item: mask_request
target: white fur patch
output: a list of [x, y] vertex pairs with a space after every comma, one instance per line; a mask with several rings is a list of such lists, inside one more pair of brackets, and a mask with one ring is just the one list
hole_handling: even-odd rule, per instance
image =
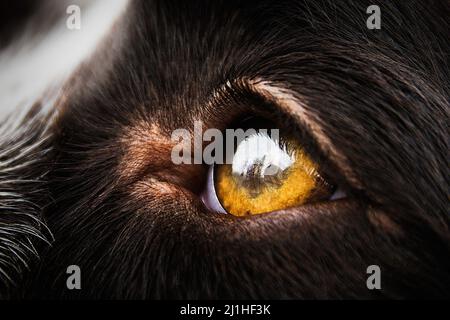
[[45, 91], [49, 89], [57, 90], [65, 81], [83, 60], [89, 57], [116, 20], [126, 8], [128, 0], [95, 0], [89, 1], [73, 0], [70, 4], [80, 4], [81, 10], [81, 30], [69, 30], [66, 25], [67, 15], [64, 7], [63, 17], [47, 34], [34, 38], [26, 33], [18, 40], [0, 52], [0, 120], [6, 115], [21, 105], [30, 106], [35, 101], [40, 98]]

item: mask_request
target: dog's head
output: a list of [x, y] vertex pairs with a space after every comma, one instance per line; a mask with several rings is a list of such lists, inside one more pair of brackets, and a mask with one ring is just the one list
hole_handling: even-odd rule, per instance
[[[379, 2], [382, 14], [381, 29], [369, 30], [366, 24], [369, 1], [247, 1], [131, 1], [91, 57], [72, 73], [53, 105], [57, 115], [49, 119], [52, 149], [38, 167], [45, 191], [44, 220], [55, 240], [40, 252], [41, 261], [24, 288], [30, 296], [104, 298], [318, 298], [437, 297], [450, 294], [450, 244], [448, 202], [448, 134], [450, 75], [448, 65], [448, 37], [450, 8], [445, 1]], [[207, 164], [175, 164], [170, 157], [175, 143], [170, 136], [178, 127], [190, 130], [199, 119], [206, 128], [226, 129], [248, 116], [262, 117], [297, 140], [327, 177], [344, 191], [344, 199], [309, 203], [243, 218], [211, 212], [199, 198], [207, 183]], [[67, 266], [78, 265], [82, 271], [82, 290], [69, 291], [66, 286]], [[382, 290], [369, 290], [366, 282], [369, 265], [381, 267]]]

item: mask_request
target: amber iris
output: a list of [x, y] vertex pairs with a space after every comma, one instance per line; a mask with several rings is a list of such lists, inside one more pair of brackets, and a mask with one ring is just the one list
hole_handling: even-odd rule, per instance
[[330, 197], [333, 188], [320, 176], [318, 165], [307, 154], [298, 142], [294, 139], [284, 139], [280, 141], [273, 140], [267, 135], [257, 133], [247, 138], [238, 145], [231, 164], [217, 165], [215, 171], [215, 187], [217, 196], [224, 209], [229, 213], [236, 216], [245, 216], [266, 213], [302, 205]]

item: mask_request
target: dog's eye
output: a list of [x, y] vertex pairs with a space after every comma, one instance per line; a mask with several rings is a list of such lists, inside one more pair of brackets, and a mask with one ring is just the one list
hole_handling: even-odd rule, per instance
[[270, 137], [266, 130], [261, 130], [249, 135], [239, 143], [235, 149], [231, 163], [217, 164], [210, 167], [207, 188], [204, 194], [203, 199], [207, 207], [213, 211], [228, 213], [237, 216], [246, 216], [271, 212], [299, 206], [309, 203], [332, 199], [337, 188], [321, 176], [319, 163], [314, 162], [297, 140], [291, 137]]

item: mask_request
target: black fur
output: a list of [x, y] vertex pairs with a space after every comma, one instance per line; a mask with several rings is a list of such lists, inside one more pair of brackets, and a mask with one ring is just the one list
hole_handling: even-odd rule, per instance
[[[55, 106], [61, 114], [51, 127], [53, 155], [47, 162], [46, 191], [49, 202], [44, 212], [45, 220], [55, 239], [51, 247], [41, 251], [41, 264], [14, 295], [37, 298], [419, 298], [450, 297], [450, 265], [448, 135], [450, 86], [449, 53], [449, 1], [375, 1], [382, 9], [382, 30], [367, 30], [365, 10], [373, 1], [134, 1], [92, 58], [79, 69], [65, 87], [65, 99]], [[156, 126], [170, 140], [170, 132], [177, 128], [192, 128], [194, 119], [201, 119], [209, 127], [225, 128], [244, 114], [261, 114], [274, 119], [279, 126], [295, 133], [334, 179], [346, 187], [350, 199], [331, 204], [324, 203], [246, 219], [218, 215], [206, 211], [195, 194], [204, 181], [204, 167], [178, 171], [167, 157], [167, 151], [151, 130], [141, 130], [136, 140], [126, 139], [138, 125]], [[262, 79], [287, 89], [315, 115], [327, 137], [345, 158], [357, 182], [348, 180], [309, 130], [252, 89], [248, 81]], [[138, 175], [123, 175], [126, 167], [135, 164], [126, 160], [132, 144], [144, 149], [149, 146], [146, 171]], [[66, 268], [74, 263], [82, 269], [82, 290], [69, 291], [66, 287]], [[368, 291], [366, 268], [374, 263], [382, 269], [382, 290]], [[8, 147], [30, 137], [26, 122], [23, 134], [13, 135], [3, 143]], [[211, 104], [212, 95], [228, 82], [232, 83]], [[18, 205], [14, 210], [18, 220], [25, 209]], [[14, 181], [28, 175], [17, 172]], [[169, 182], [170, 192], [161, 191]], [[17, 243], [23, 252], [23, 240]], [[34, 159], [24, 158], [25, 164]]]

